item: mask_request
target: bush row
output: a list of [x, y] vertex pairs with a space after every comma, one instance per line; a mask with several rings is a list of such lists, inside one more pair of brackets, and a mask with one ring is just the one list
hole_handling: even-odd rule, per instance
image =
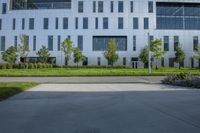
[[190, 87], [200, 88], [200, 78], [198, 76], [194, 76], [189, 73], [180, 73], [178, 74], [171, 74], [166, 77], [162, 82], [164, 84], [175, 85], [177, 86]]
[[52, 64], [40, 63], [22, 63], [16, 64], [4, 63], [0, 63], [0, 69], [30, 69], [45, 68], [53, 68], [53, 65]]
[[[92, 65], [88, 66], [79, 66], [77, 67], [80, 68], [120, 68], [118, 69], [123, 68], [128, 68], [125, 66], [99, 66]], [[64, 68], [76, 68], [77, 66], [62, 66]], [[58, 68], [61, 66], [56, 66], [54, 66]]]

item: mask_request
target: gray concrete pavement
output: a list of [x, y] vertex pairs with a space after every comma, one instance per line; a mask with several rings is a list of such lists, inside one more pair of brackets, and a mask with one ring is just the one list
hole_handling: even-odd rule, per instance
[[0, 102], [0, 133], [200, 133], [200, 90], [189, 90], [185, 88], [174, 87], [157, 84], [42, 84], [34, 88], [10, 98], [10, 99]]
[[0, 77], [0, 82], [29, 82], [46, 83], [73, 83], [71, 84], [76, 83], [76, 84], [79, 83], [99, 83], [160, 83], [161, 81], [164, 77], [162, 76], [154, 76], [150, 77], [144, 76], [129, 76], [125, 77]]

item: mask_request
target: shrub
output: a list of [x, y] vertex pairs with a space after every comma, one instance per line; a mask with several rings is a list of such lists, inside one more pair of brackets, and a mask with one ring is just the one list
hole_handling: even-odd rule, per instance
[[196, 77], [194, 76], [189, 73], [180, 73], [178, 74], [171, 74], [166, 77], [162, 82], [163, 84], [167, 84], [180, 86], [189, 87], [193, 87], [200, 88], [200, 78], [198, 77]]
[[26, 67], [25, 63], [19, 63], [19, 69], [25, 69]]
[[6, 69], [6, 64], [5, 63], [1, 63], [0, 65], [0, 69]]
[[37, 66], [37, 68], [42, 68], [43, 67], [42, 63], [38, 63]]
[[33, 63], [29, 63], [28, 66], [29, 69], [33, 69], [34, 68], [34, 64]]
[[14, 64], [13, 67], [15, 69], [19, 69], [20, 68], [19, 64]]
[[7, 63], [6, 66], [7, 69], [12, 69], [13, 68], [13, 64]]
[[37, 69], [38, 68], [38, 64], [36, 63], [32, 64], [35, 66], [33, 67]]

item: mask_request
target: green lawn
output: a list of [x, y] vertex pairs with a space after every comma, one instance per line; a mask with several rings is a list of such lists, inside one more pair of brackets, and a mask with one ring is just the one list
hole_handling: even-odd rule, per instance
[[1, 101], [8, 98], [9, 97], [14, 95], [25, 90], [35, 86], [38, 84], [34, 83], [26, 83], [16, 82], [12, 82], [10, 83], [0, 83], [0, 101]]
[[[142, 69], [122, 68], [44, 68], [42, 69], [8, 69], [0, 70], [0, 75], [1, 77], [18, 76], [25, 77], [32, 76], [34, 77], [39, 76], [43, 77], [48, 76], [61, 76], [65, 77], [76, 76], [144, 76], [148, 75], [148, 73], [147, 69]], [[176, 68], [160, 68], [157, 70], [153, 69], [151, 75], [154, 76], [163, 76], [168, 74], [184, 72], [189, 72], [192, 74], [196, 75], [200, 75], [200, 71], [198, 69], [184, 68], [180, 69], [180, 70]]]

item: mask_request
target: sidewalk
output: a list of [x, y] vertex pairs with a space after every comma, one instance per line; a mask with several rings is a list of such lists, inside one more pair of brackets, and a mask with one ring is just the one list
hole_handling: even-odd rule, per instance
[[126, 76], [124, 77], [0, 77], [0, 82], [28, 82], [45, 83], [52, 83], [65, 84], [63, 83], [70, 84], [77, 84], [84, 83], [91, 84], [96, 83], [100, 84], [111, 83], [122, 83], [120, 84], [127, 83], [150, 83], [157, 84], [161, 83], [161, 82], [164, 77], [162, 76], [150, 76], [152, 77], [144, 76]]

